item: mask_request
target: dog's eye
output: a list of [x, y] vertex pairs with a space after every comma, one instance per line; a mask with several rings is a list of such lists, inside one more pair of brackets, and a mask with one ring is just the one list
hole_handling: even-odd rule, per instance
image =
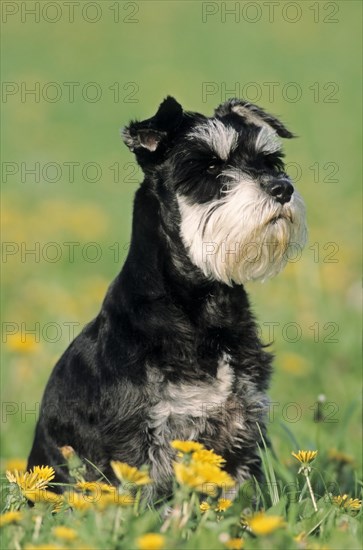
[[212, 175], [218, 173], [220, 170], [221, 165], [218, 163], [212, 163], [208, 166], [207, 171], [207, 173], [212, 174]]
[[271, 169], [275, 169], [281, 171], [284, 167], [283, 159], [283, 155], [280, 153], [278, 154], [277, 153], [273, 154], [263, 155], [262, 161], [267, 167]]

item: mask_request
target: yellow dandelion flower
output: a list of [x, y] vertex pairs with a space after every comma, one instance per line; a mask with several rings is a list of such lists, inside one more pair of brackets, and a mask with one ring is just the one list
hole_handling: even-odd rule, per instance
[[48, 466], [35, 466], [32, 470], [25, 472], [26, 473], [17, 471], [19, 470], [9, 471], [6, 472], [6, 476], [9, 482], [17, 484], [22, 490], [22, 491], [46, 488], [51, 480], [55, 477], [55, 473], [53, 468]]
[[27, 462], [25, 459], [12, 458], [14, 459], [9, 459], [5, 461], [5, 465], [4, 470], [10, 471], [15, 470], [19, 472], [23, 472], [26, 470]]
[[338, 506], [340, 507], [344, 506], [345, 503], [348, 498], [348, 495], [346, 494], [342, 495], [334, 496], [332, 498], [332, 502]]
[[22, 518], [22, 513], [18, 511], [10, 511], [0, 515], [0, 527], [4, 527], [6, 525], [19, 522]]
[[223, 512], [225, 511], [232, 506], [232, 501], [228, 499], [222, 498], [221, 497], [218, 501], [217, 506], [215, 509], [215, 511], [219, 512]]
[[226, 472], [220, 469], [216, 466], [212, 464], [206, 463], [202, 463], [196, 462], [195, 467], [197, 471], [202, 471], [205, 479], [205, 483], [215, 483], [218, 487], [225, 488], [230, 488], [235, 486], [235, 482], [233, 478]]
[[34, 466], [33, 469], [33, 473], [37, 475], [42, 478], [47, 480], [47, 482], [51, 481], [55, 476], [55, 472], [52, 466]]
[[34, 503], [44, 503], [52, 505], [52, 511], [57, 512], [60, 510], [63, 504], [64, 500], [63, 496], [47, 490], [45, 489], [36, 489], [32, 490], [23, 490], [24, 496], [29, 500]]
[[179, 484], [188, 486], [198, 491], [209, 494], [208, 490], [208, 485], [212, 486], [209, 489], [216, 487], [222, 487], [227, 488], [235, 486], [235, 482], [227, 472], [221, 470], [214, 464], [193, 461], [188, 464], [178, 463], [174, 463], [174, 470], [176, 478]]
[[309, 474], [311, 471], [310, 463], [315, 460], [315, 459], [319, 451], [313, 451], [309, 450], [307, 451], [299, 450], [297, 453], [291, 452], [291, 455], [298, 460], [301, 464], [298, 473], [301, 474], [301, 473], [306, 477], [306, 481], [308, 488], [310, 496], [315, 512], [319, 511], [318, 510], [316, 500], [314, 495], [309, 477]]
[[96, 499], [95, 502], [96, 507], [100, 510], [104, 510], [110, 506], [129, 506], [134, 504], [135, 499], [132, 495], [128, 494], [119, 494], [116, 490], [112, 493], [102, 493], [99, 498]]
[[283, 518], [281, 516], [267, 515], [261, 512], [256, 514], [251, 518], [247, 522], [252, 531], [256, 535], [260, 536], [268, 535], [272, 533], [278, 529], [284, 526], [285, 523]]
[[211, 507], [208, 502], [204, 501], [203, 500], [200, 504], [200, 511], [203, 513], [207, 512]]
[[230, 550], [241, 550], [243, 547], [244, 543], [243, 539], [239, 538], [230, 538], [229, 540], [224, 543], [225, 547]]
[[30, 334], [26, 334], [26, 336], [19, 334], [15, 334], [13, 335], [9, 335], [6, 342], [7, 347], [14, 353], [23, 353], [25, 354], [32, 353], [39, 349], [40, 343], [36, 341], [36, 335]]
[[293, 452], [291, 453], [301, 464], [306, 465], [310, 464], [316, 457], [318, 453], [318, 451], [305, 451], [299, 450], [297, 454]]
[[354, 464], [355, 460], [352, 456], [342, 452], [335, 449], [330, 449], [328, 452], [328, 458], [333, 461], [339, 462], [342, 464]]
[[224, 458], [221, 456], [213, 452], [212, 450], [203, 449], [198, 451], [194, 451], [192, 455], [192, 460], [196, 461], [205, 462], [206, 462], [217, 465], [218, 467], [222, 467], [225, 462], [226, 462]]
[[24, 480], [24, 473], [22, 472], [18, 472], [18, 470], [14, 470], [12, 471], [6, 471], [6, 477], [10, 483], [14, 483], [19, 485], [20, 487], [20, 483]]
[[188, 465], [180, 463], [174, 463], [174, 472], [177, 480], [179, 484], [188, 486], [193, 488], [198, 486], [202, 484], [204, 480], [204, 478], [201, 474], [197, 475], [197, 472], [193, 464], [188, 464]]
[[73, 529], [66, 526], [60, 526], [57, 526], [52, 529], [52, 532], [57, 538], [62, 539], [66, 541], [71, 541], [75, 540], [78, 536], [77, 532]]
[[300, 355], [293, 353], [285, 353], [280, 356], [279, 364], [282, 369], [287, 372], [294, 375], [298, 376], [302, 376], [308, 374], [311, 370], [311, 365], [305, 358]]
[[361, 500], [360, 500], [356, 498], [354, 499], [350, 497], [349, 498], [347, 494], [345, 494], [341, 496], [333, 496], [332, 498], [332, 502], [339, 507], [343, 508], [348, 511], [359, 511], [361, 507]]
[[147, 533], [137, 539], [137, 548], [140, 550], [163, 550], [165, 547], [165, 536], [155, 533]]
[[64, 493], [64, 497], [65, 501], [70, 507], [83, 512], [90, 509], [92, 505], [90, 498], [86, 495], [82, 493], [76, 493], [76, 491], [69, 491]]
[[111, 466], [116, 476], [121, 482], [126, 483], [131, 483], [135, 484], [139, 486], [148, 484], [152, 483], [152, 481], [147, 473], [139, 470], [135, 467], [129, 466], [128, 464], [117, 461], [111, 461]]
[[175, 440], [171, 442], [171, 445], [175, 450], [180, 451], [183, 453], [188, 453], [196, 451], [200, 451], [204, 449], [204, 446], [200, 443], [193, 441], [187, 441]]
[[358, 511], [361, 509], [362, 501], [356, 498], [349, 498], [345, 505], [345, 507], [347, 510], [354, 511]]
[[84, 481], [80, 482], [77, 482], [75, 486], [79, 490], [87, 492], [88, 491], [92, 493], [103, 493], [105, 492], [112, 493], [117, 489], [113, 486], [102, 482], [89, 482]]

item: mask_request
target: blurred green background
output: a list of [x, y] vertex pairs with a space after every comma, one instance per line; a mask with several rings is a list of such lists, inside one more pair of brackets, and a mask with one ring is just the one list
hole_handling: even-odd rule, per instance
[[[336, 451], [345, 453], [347, 460], [360, 461], [360, 373], [360, 174], [361, 2], [346, 0], [342, 2], [265, 2], [107, 2], [76, 2], [71, 8], [64, 2], [26, 2], [3, 2], [3, 101], [3, 267], [2, 322], [3, 459], [27, 457], [33, 434], [37, 407], [52, 366], [68, 344], [73, 326], [75, 334], [97, 313], [108, 284], [119, 271], [128, 249], [133, 195], [142, 177], [119, 136], [119, 129], [132, 118], [149, 118], [167, 93], [175, 96], [186, 109], [212, 114], [213, 108], [230, 96], [243, 96], [280, 116], [300, 138], [285, 144], [287, 159], [308, 208], [309, 242], [301, 258], [290, 264], [280, 276], [264, 284], [249, 284], [249, 293], [265, 341], [274, 340], [275, 368], [270, 394], [272, 400], [270, 432], [277, 455], [282, 461], [289, 460], [290, 449], [313, 447], [333, 456]], [[324, 422], [314, 422], [317, 398], [325, 395]]]

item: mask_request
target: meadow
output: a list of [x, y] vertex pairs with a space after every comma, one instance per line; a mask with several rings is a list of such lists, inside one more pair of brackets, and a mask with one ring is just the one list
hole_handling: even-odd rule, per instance
[[[356, 1], [324, 2], [253, 2], [149, 1], [131, 2], [78, 2], [71, 11], [67, 2], [2, 2], [2, 118], [3, 122], [2, 165], [2, 438], [1, 455], [4, 513], [21, 511], [19, 516], [4, 516], [1, 548], [121, 548], [169, 549], [241, 548], [359, 548], [361, 481], [361, 320], [360, 308], [361, 226], [360, 192], [362, 143], [360, 129], [361, 111], [361, 3]], [[220, 487], [205, 499], [200, 490], [176, 474], [172, 506], [176, 514], [166, 517], [159, 508], [145, 508], [137, 482], [129, 501], [112, 493], [113, 501], [103, 498], [102, 488], [82, 488], [86, 505], [69, 513], [69, 501], [63, 499], [56, 514], [52, 513], [56, 503], [40, 500], [31, 511], [24, 506], [24, 477], [5, 477], [5, 470], [22, 470], [30, 447], [43, 389], [53, 365], [70, 341], [98, 311], [106, 290], [123, 263], [129, 245], [133, 194], [143, 177], [119, 135], [119, 129], [131, 119], [151, 117], [166, 94], [172, 94], [187, 109], [209, 113], [227, 97], [242, 96], [280, 116], [299, 137], [284, 144], [289, 169], [307, 205], [309, 240], [305, 250], [290, 260], [285, 271], [272, 281], [247, 285], [263, 339], [276, 356], [270, 394], [269, 434], [273, 445], [270, 453], [263, 450], [267, 483], [252, 488], [257, 497], [251, 501], [251, 488], [242, 488], [233, 502], [222, 510]], [[317, 451], [317, 457], [307, 465], [317, 512], [300, 461], [290, 454], [299, 450]], [[31, 480], [51, 484], [50, 476], [38, 471]], [[191, 454], [185, 453], [181, 463], [190, 468]], [[77, 465], [75, 482], [82, 483], [82, 470]], [[160, 535], [143, 541], [139, 538], [149, 533]], [[57, 531], [62, 526], [74, 531]]]

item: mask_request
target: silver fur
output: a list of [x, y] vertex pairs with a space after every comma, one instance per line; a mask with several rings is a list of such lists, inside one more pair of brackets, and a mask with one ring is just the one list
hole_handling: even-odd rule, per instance
[[178, 196], [178, 200], [181, 217], [181, 234], [184, 244], [188, 249], [191, 260], [211, 279], [216, 279], [229, 285], [233, 283], [242, 284], [250, 280], [265, 280], [279, 273], [286, 264], [290, 253], [295, 247], [303, 247], [306, 241], [305, 209], [303, 201], [299, 194], [295, 191], [290, 201], [283, 206], [262, 190], [258, 183], [239, 171], [230, 169], [221, 173], [231, 183], [223, 192], [222, 198], [203, 204], [190, 204], [183, 196]]
[[273, 153], [281, 150], [281, 143], [279, 138], [276, 132], [270, 127], [266, 126], [261, 129], [257, 138], [256, 143], [256, 150], [260, 152], [269, 153]]
[[196, 129], [189, 133], [187, 137], [192, 140], [195, 139], [199, 141], [203, 141], [207, 143], [215, 153], [219, 157], [223, 160], [226, 160], [232, 151], [234, 150], [238, 143], [238, 133], [231, 127], [227, 126], [217, 119], [209, 120], [197, 127]]
[[[268, 400], [265, 394], [258, 391], [254, 382], [248, 377], [241, 375], [236, 378], [232, 369], [229, 365], [229, 356], [225, 354], [220, 360], [216, 377], [204, 382], [199, 380], [193, 383], [173, 383], [166, 381], [158, 369], [148, 368], [148, 389], [155, 402], [147, 416], [147, 429], [152, 433], [149, 450], [150, 474], [159, 487], [166, 487], [171, 475], [174, 456], [170, 443], [173, 439], [198, 440], [201, 436], [217, 453], [222, 451], [217, 447], [222, 441], [224, 447], [229, 449], [241, 447], [247, 444], [252, 444], [258, 438], [257, 423], [263, 421], [268, 407]], [[236, 477], [236, 482], [241, 482], [250, 477], [248, 465], [240, 471]]]

